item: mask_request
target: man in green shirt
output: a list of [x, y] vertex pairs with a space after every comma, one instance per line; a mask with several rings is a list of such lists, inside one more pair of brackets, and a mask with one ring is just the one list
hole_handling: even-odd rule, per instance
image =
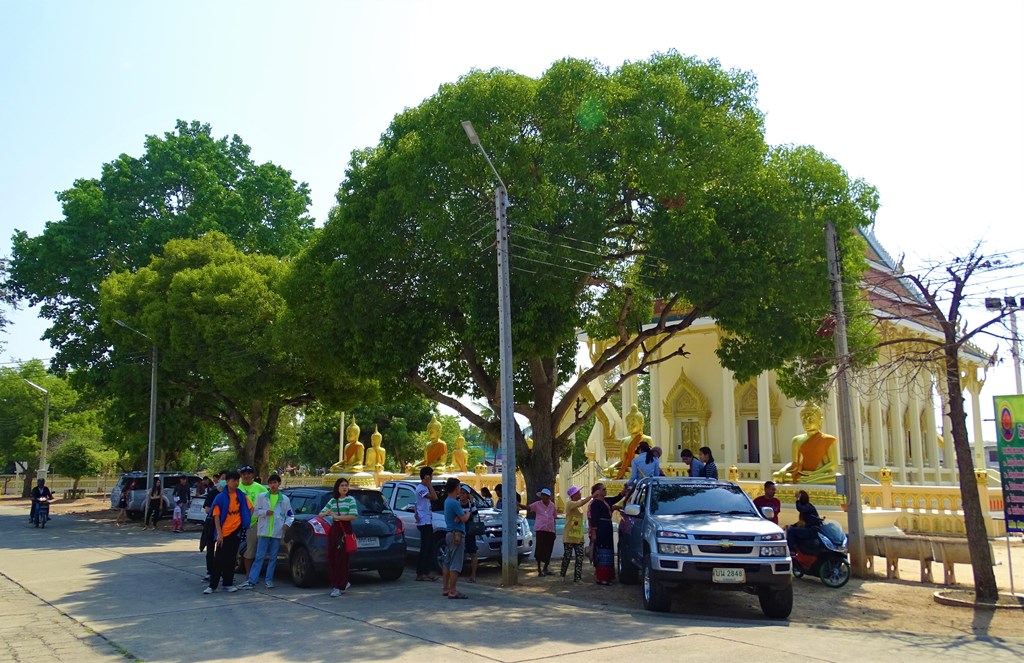
[[[254, 468], [250, 465], [243, 465], [239, 470], [241, 480], [238, 489], [247, 495], [251, 503], [255, 505], [257, 497], [262, 493], [267, 492], [267, 488], [254, 480], [255, 474]], [[252, 538], [247, 535], [244, 556], [245, 571], [247, 576], [250, 572], [255, 558], [257, 546], [257, 538], [254, 531]], [[256, 528], [258, 518], [253, 510], [252, 522], [244, 525], [247, 529]]]

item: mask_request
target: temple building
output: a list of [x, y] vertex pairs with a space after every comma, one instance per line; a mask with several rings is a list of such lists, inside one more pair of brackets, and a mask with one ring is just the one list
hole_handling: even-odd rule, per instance
[[[664, 449], [663, 463], [679, 463], [683, 449], [711, 448], [723, 479], [729, 466], [737, 466], [740, 480], [765, 480], [792, 459], [791, 439], [804, 432], [800, 417], [801, 404], [786, 397], [778, 387], [775, 373], [770, 371], [739, 384], [730, 371], [719, 364], [715, 353], [720, 334], [713, 318], [700, 319], [662, 349], [667, 355], [684, 343], [689, 354], [650, 366], [650, 437]], [[882, 347], [876, 366], [852, 374], [853, 428], [859, 446], [858, 463], [862, 482], [878, 481], [883, 466], [891, 470], [894, 483], [922, 485], [955, 485], [958, 479], [948, 417], [942, 417], [945, 389], [943, 365], [899, 361], [913, 352], [913, 342]], [[871, 232], [864, 232], [869, 268], [863, 280], [866, 297], [880, 319], [897, 317], [907, 302], [919, 301], [908, 283], [899, 276], [902, 272]], [[966, 409], [973, 424], [970, 434], [977, 468], [986, 467], [982, 429], [981, 394], [991, 356], [973, 345], [961, 352], [961, 369]], [[587, 446], [602, 467], [618, 458], [626, 428], [622, 419], [637, 400], [637, 381], [634, 376], [622, 388], [622, 413], [607, 405], [601, 409]], [[881, 338], [942, 338], [930, 320], [891, 319], [880, 322]], [[839, 435], [837, 408], [833, 393], [824, 405], [824, 432]], [[600, 343], [589, 341], [592, 353], [600, 350]]]

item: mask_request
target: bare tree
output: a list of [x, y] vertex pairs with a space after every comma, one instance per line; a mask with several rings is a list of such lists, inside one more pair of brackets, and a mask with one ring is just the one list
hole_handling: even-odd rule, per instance
[[[940, 264], [933, 264], [918, 272], [903, 272], [901, 266], [888, 282], [868, 283], [869, 295], [876, 295], [875, 315], [877, 322], [913, 322], [934, 330], [934, 334], [906, 333], [897, 332], [884, 335], [876, 350], [886, 346], [901, 345], [900, 364], [939, 365], [946, 387], [946, 414], [949, 418], [958, 471], [965, 526], [975, 580], [976, 599], [980, 602], [995, 602], [998, 595], [984, 517], [975, 477], [975, 467], [968, 440], [961, 370], [961, 355], [980, 334], [1012, 341], [1005, 323], [1015, 308], [1009, 306], [987, 311], [983, 320], [971, 328], [965, 317], [965, 308], [984, 296], [992, 286], [1006, 281], [995, 274], [1021, 267], [1009, 261], [1007, 255], [984, 255], [978, 244], [965, 255]], [[882, 371], [895, 370], [896, 366], [882, 366]], [[977, 292], [985, 287], [986, 293]]]

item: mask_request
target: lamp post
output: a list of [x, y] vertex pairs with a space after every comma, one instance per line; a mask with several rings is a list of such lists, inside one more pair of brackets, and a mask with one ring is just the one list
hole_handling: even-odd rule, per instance
[[39, 458], [39, 468], [37, 472], [37, 478], [45, 478], [48, 470], [46, 461], [46, 457], [48, 442], [48, 427], [49, 413], [50, 395], [48, 390], [26, 379], [24, 381], [31, 386], [44, 394], [44, 408], [43, 423], [41, 443]]
[[[502, 582], [506, 587], [518, 584], [518, 569], [517, 532], [518, 520], [514, 420], [514, 397], [512, 383], [512, 349], [510, 303], [510, 285], [507, 214], [507, 190], [505, 185], [482, 145], [470, 121], [463, 121], [462, 125], [470, 142], [477, 146], [498, 182], [495, 192], [499, 330], [499, 361], [500, 373], [499, 388], [501, 431], [501, 444], [503, 453], [502, 482], [504, 488], [502, 518]], [[510, 498], [512, 507], [508, 506]]]
[[120, 320], [113, 320], [116, 324], [145, 338], [152, 343], [152, 366], [150, 392], [150, 401], [147, 462], [147, 496], [152, 489], [153, 485], [156, 427], [157, 372], [158, 360], [158, 354], [156, 345], [149, 336], [133, 328]]

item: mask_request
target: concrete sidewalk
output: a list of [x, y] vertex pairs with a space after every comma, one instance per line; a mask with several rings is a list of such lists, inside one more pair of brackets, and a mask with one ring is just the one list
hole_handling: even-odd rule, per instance
[[[290, 585], [286, 571], [278, 576], [276, 589], [202, 595], [203, 560], [193, 535], [175, 536], [133, 528], [116, 529], [68, 516], [57, 518], [44, 531], [25, 526], [25, 514], [0, 508], [0, 572], [29, 591], [0, 605], [0, 612], [17, 609], [21, 627], [3, 631], [6, 647], [24, 651], [51, 629], [70, 634], [76, 641], [63, 639], [45, 652], [58, 661], [117, 660], [117, 648], [145, 661], [335, 661], [339, 658], [388, 661], [528, 661], [552, 658], [570, 662], [621, 657], [637, 661], [777, 660], [781, 657], [833, 661], [944, 660], [1017, 661], [1024, 657], [1024, 639], [939, 636], [823, 629], [766, 620], [696, 619], [682, 615], [633, 612], [623, 607], [556, 601], [547, 596], [477, 585], [461, 584], [470, 600], [453, 601], [441, 598], [439, 583], [413, 583], [411, 573], [394, 582], [381, 581], [375, 574], [355, 574], [352, 588], [340, 599], [329, 599], [326, 586], [303, 591]], [[60, 622], [39, 636], [26, 632], [26, 626], [47, 618]], [[20, 653], [7, 660], [39, 660]], [[86, 650], [70, 651], [76, 643]]]

